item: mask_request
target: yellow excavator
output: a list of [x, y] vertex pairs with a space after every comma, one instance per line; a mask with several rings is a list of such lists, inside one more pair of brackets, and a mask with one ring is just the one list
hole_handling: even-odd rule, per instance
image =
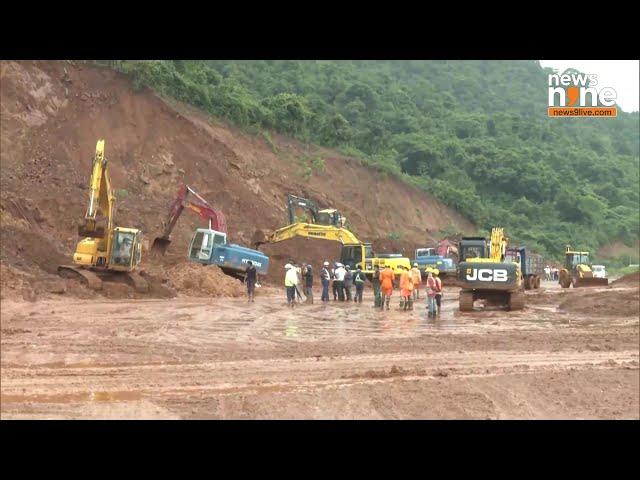
[[565, 250], [565, 266], [559, 272], [558, 281], [562, 288], [569, 288], [571, 285], [575, 288], [593, 286], [608, 286], [608, 279], [595, 277], [592, 269], [588, 251], [576, 251], [572, 250], [570, 245], [566, 245]]
[[[375, 255], [371, 243], [363, 243], [350, 231], [344, 227], [346, 218], [334, 209], [318, 209], [314, 201], [288, 194], [288, 203], [289, 225], [267, 234], [259, 232], [254, 240], [256, 246], [281, 242], [298, 236], [302, 237], [322, 239], [340, 242], [342, 246], [340, 258], [340, 263], [354, 268], [359, 265], [367, 277], [371, 280], [376, 264], [381, 269], [389, 265], [398, 276], [402, 273], [404, 267], [410, 270], [411, 264], [409, 259], [399, 254]], [[303, 207], [311, 213], [311, 222], [299, 222], [295, 215], [295, 207]]]
[[102, 289], [102, 280], [114, 280], [119, 277], [132, 284], [137, 291], [148, 292], [148, 284], [135, 270], [141, 260], [142, 244], [142, 233], [138, 228], [114, 227], [113, 222], [115, 211], [115, 195], [112, 189], [107, 167], [108, 163], [104, 153], [105, 141], [101, 139], [97, 142], [90, 180], [89, 204], [84, 217], [78, 225], [78, 233], [81, 238], [76, 247], [73, 257], [73, 265], [62, 265], [57, 268], [61, 276], [79, 278], [91, 288], [97, 290]]

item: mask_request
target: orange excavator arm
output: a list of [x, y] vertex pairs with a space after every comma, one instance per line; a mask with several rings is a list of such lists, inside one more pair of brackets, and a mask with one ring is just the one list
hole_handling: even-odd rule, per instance
[[175, 199], [170, 208], [162, 235], [155, 239], [152, 247], [152, 251], [160, 253], [164, 255], [171, 241], [170, 236], [173, 229], [185, 208], [189, 209], [203, 219], [209, 221], [209, 228], [223, 233], [227, 233], [226, 219], [223, 213], [215, 209], [200, 195], [187, 185], [183, 185], [179, 190]]

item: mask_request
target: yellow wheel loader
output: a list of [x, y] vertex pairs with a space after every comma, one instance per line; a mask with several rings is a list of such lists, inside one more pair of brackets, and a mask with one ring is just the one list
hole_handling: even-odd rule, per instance
[[559, 272], [558, 281], [562, 288], [568, 288], [572, 286], [575, 288], [595, 286], [608, 286], [608, 278], [599, 278], [594, 275], [589, 257], [589, 251], [576, 251], [572, 250], [570, 245], [565, 246], [565, 266]]
[[81, 238], [76, 247], [73, 257], [73, 265], [62, 265], [57, 268], [61, 276], [78, 278], [91, 288], [97, 290], [102, 288], [102, 280], [113, 280], [122, 279], [132, 284], [137, 291], [148, 292], [148, 284], [135, 270], [141, 260], [142, 246], [142, 233], [139, 229], [113, 226], [113, 219], [115, 211], [115, 196], [112, 190], [107, 167], [108, 162], [104, 154], [104, 140], [100, 139], [97, 143], [91, 172], [89, 202], [85, 215], [78, 225], [78, 233]]

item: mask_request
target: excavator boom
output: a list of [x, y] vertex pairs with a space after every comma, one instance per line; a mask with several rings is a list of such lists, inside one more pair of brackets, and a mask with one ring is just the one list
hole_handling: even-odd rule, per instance
[[322, 225], [298, 222], [281, 228], [266, 236], [264, 240], [255, 242], [257, 246], [266, 243], [275, 243], [287, 240], [297, 236], [325, 239], [339, 242], [343, 244], [362, 244], [354, 234], [346, 229], [328, 225]]
[[92, 166], [92, 171], [89, 186], [90, 190], [89, 203], [84, 217], [78, 227], [78, 233], [80, 237], [105, 238], [113, 227], [112, 223], [115, 207], [115, 196], [111, 189], [110, 179], [107, 168], [107, 160], [104, 154], [104, 140], [101, 139], [97, 141], [96, 150]]
[[185, 208], [189, 209], [205, 220], [209, 221], [209, 228], [223, 233], [227, 233], [226, 219], [223, 213], [211, 207], [207, 201], [190, 187], [184, 184], [179, 190], [176, 198], [170, 208], [168, 216], [161, 236], [155, 238], [152, 247], [152, 252], [164, 255], [171, 242], [170, 236], [173, 229]]

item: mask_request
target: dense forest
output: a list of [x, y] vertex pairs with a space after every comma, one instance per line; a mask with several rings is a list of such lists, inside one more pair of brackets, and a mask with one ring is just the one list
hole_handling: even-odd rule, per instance
[[547, 118], [547, 70], [536, 61], [110, 61], [101, 63], [129, 74], [138, 88], [149, 86], [160, 93], [197, 106], [236, 125], [254, 132], [273, 130], [310, 143], [332, 147], [375, 168], [416, 185], [460, 211], [485, 232], [493, 225], [503, 225], [512, 239], [558, 259], [565, 244], [592, 249], [617, 239], [631, 246], [639, 238], [639, 115], [620, 111], [617, 118]]

